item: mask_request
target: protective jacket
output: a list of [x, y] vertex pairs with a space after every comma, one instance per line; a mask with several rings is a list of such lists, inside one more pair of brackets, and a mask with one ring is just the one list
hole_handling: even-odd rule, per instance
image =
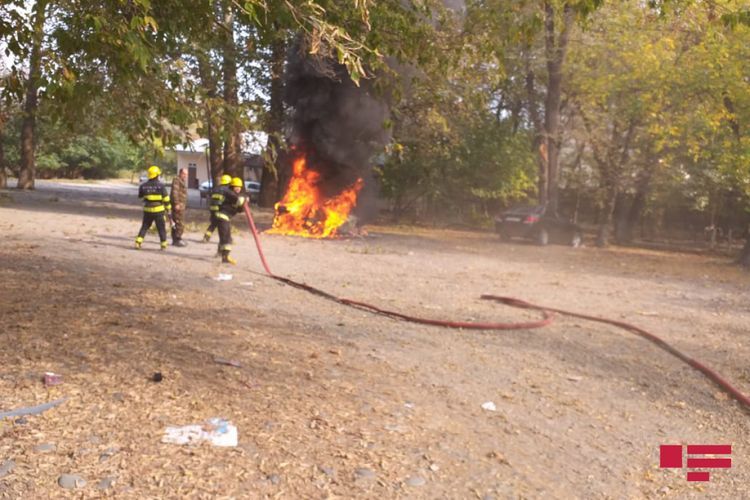
[[224, 202], [227, 191], [230, 191], [229, 187], [225, 185], [220, 185], [213, 188], [211, 192], [211, 196], [210, 200], [209, 209], [212, 213], [217, 213]]
[[151, 213], [159, 213], [171, 210], [171, 205], [169, 193], [165, 185], [156, 178], [147, 181], [140, 185], [139, 190], [139, 198], [144, 199], [144, 212]]
[[235, 214], [241, 211], [243, 206], [246, 202], [247, 198], [243, 193], [235, 193], [232, 189], [227, 187], [223, 194], [224, 197], [222, 202], [219, 206], [216, 216], [217, 218], [229, 221]]

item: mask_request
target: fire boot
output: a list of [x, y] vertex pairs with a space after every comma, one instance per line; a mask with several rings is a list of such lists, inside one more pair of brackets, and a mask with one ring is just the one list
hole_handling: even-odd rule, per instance
[[166, 250], [168, 245], [167, 241], [161, 241], [160, 248], [162, 250]]
[[141, 237], [137, 237], [135, 241], [135, 248], [137, 249], [141, 249], [142, 241], [143, 243], [143, 238]]
[[179, 247], [186, 247], [187, 245], [187, 243], [181, 239], [176, 239], [178, 240], [173, 240], [172, 246]]
[[226, 250], [225, 250], [221, 252], [222, 254], [222, 263], [236, 264], [236, 260], [232, 258], [229, 254], [230, 252]]
[[203, 237], [202, 242], [207, 243], [209, 242], [212, 235], [212, 233], [210, 232], [205, 232]]

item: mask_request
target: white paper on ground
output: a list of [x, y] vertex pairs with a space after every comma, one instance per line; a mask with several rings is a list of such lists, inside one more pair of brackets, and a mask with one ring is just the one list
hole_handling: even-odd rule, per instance
[[238, 431], [236, 426], [232, 425], [226, 420], [215, 418], [211, 418], [206, 424], [200, 425], [196, 424], [178, 427], [167, 427], [163, 436], [161, 442], [181, 445], [190, 444], [196, 444], [202, 441], [208, 441], [215, 446], [226, 447], [235, 447], [238, 443]]

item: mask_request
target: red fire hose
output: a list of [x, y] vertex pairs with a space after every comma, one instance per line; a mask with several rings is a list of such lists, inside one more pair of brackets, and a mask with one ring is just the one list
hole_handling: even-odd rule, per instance
[[678, 350], [659, 337], [645, 330], [628, 323], [564, 310], [536, 305], [516, 298], [483, 294], [481, 299], [494, 301], [517, 308], [537, 310], [544, 316], [540, 320], [522, 323], [484, 323], [462, 322], [428, 319], [379, 308], [367, 303], [335, 296], [310, 285], [275, 275], [270, 269], [265, 258], [254, 221], [248, 204], [244, 204], [244, 211], [264, 269], [270, 277], [281, 282], [323, 297], [341, 304], [394, 318], [416, 323], [452, 328], [492, 330], [510, 330], [538, 328], [552, 323], [554, 313], [586, 320], [612, 325], [628, 331], [648, 340], [700, 372], [743, 406], [746, 410], [750, 411], [750, 398], [734, 387], [715, 371]]

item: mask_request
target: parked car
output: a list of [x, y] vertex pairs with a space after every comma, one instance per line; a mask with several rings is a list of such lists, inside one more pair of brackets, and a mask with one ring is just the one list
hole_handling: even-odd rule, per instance
[[199, 188], [199, 192], [204, 193], [208, 193], [212, 188], [212, 181], [208, 180], [201, 183], [200, 182]]
[[565, 244], [575, 247], [581, 246], [583, 232], [579, 226], [572, 222], [556, 215], [547, 213], [545, 205], [515, 207], [505, 212], [495, 219], [497, 233], [503, 241], [514, 237], [518, 237], [531, 240], [540, 245], [551, 243]]
[[245, 181], [245, 187], [248, 194], [249, 194], [251, 203], [257, 203], [260, 195], [261, 183], [256, 181]]
[[[250, 195], [250, 202], [257, 203], [260, 194], [260, 190], [261, 184], [256, 181], [245, 181], [245, 191]], [[212, 180], [208, 180], [203, 182], [199, 186], [199, 191], [202, 199], [208, 197], [212, 188]]]

